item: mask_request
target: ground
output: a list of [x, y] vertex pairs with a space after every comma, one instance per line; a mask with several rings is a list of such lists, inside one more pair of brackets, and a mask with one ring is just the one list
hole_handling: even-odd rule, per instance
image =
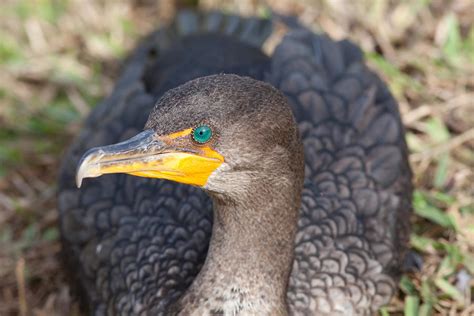
[[[303, 22], [314, 30], [323, 30], [336, 39], [348, 37], [363, 48], [370, 66], [383, 76], [398, 100], [406, 127], [416, 190], [414, 197], [413, 231], [410, 239], [412, 252], [421, 270], [414, 269], [401, 280], [399, 293], [390, 305], [381, 311], [381, 315], [474, 315], [474, 309], [474, 0], [355, 1], [333, 0], [310, 1], [202, 0], [198, 1], [180, 1], [181, 5], [197, 5], [204, 9], [217, 8], [229, 12], [270, 17], [272, 10], [298, 15]], [[175, 10], [174, 1], [36, 0], [2, 0], [0, 7], [0, 315], [77, 315], [77, 305], [72, 301], [58, 261], [59, 245], [55, 199], [57, 169], [62, 153], [80, 128], [83, 119], [95, 104], [111, 90], [122, 60], [140, 38], [153, 29], [169, 21]]]

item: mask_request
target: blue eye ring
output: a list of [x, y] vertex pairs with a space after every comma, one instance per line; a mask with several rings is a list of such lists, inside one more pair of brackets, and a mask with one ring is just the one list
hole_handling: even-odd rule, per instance
[[204, 144], [208, 142], [212, 138], [213, 134], [211, 127], [205, 124], [201, 124], [193, 129], [192, 132], [192, 138], [196, 143], [200, 144]]

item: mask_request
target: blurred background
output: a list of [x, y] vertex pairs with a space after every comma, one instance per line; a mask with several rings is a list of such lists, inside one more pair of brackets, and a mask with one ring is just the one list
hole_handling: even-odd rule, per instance
[[69, 295], [68, 287], [59, 266], [58, 255], [60, 248], [55, 201], [56, 177], [62, 153], [78, 131], [85, 116], [110, 91], [119, 72], [121, 63], [140, 38], [171, 19], [179, 6], [194, 6], [205, 10], [218, 9], [237, 14], [270, 17], [272, 10], [286, 14], [297, 15], [304, 24], [316, 31], [325, 31], [334, 39], [349, 38], [362, 47], [370, 66], [384, 78], [399, 102], [407, 132], [416, 189], [413, 204], [411, 247], [420, 270], [409, 273], [401, 280], [399, 294], [380, 315], [474, 315], [474, 4], [474, 0], [418, 0], [406, 1], [332, 0], [268, 1], [246, 0], [153, 1], [149, 0], [2, 0], [0, 4], [0, 315], [75, 315], [78, 309]]

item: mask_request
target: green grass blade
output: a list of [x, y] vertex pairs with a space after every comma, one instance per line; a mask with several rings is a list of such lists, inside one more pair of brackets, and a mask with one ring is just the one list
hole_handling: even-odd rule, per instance
[[430, 203], [426, 198], [419, 190], [414, 193], [413, 203], [414, 209], [416, 214], [437, 224], [441, 226], [446, 228], [450, 228], [456, 230], [455, 222], [452, 217]]
[[419, 297], [417, 296], [410, 295], [405, 297], [404, 314], [406, 316], [417, 316], [419, 315], [418, 310], [419, 312]]
[[452, 298], [458, 302], [463, 305], [464, 303], [464, 298], [462, 294], [456, 287], [451, 284], [446, 280], [441, 278], [437, 278], [434, 282], [437, 287], [445, 294]]

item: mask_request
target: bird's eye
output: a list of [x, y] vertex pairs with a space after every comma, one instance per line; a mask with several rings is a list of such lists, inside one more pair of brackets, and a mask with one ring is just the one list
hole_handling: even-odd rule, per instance
[[211, 128], [207, 125], [200, 125], [193, 130], [192, 136], [193, 140], [200, 144], [204, 144], [210, 140], [212, 136], [212, 132]]

